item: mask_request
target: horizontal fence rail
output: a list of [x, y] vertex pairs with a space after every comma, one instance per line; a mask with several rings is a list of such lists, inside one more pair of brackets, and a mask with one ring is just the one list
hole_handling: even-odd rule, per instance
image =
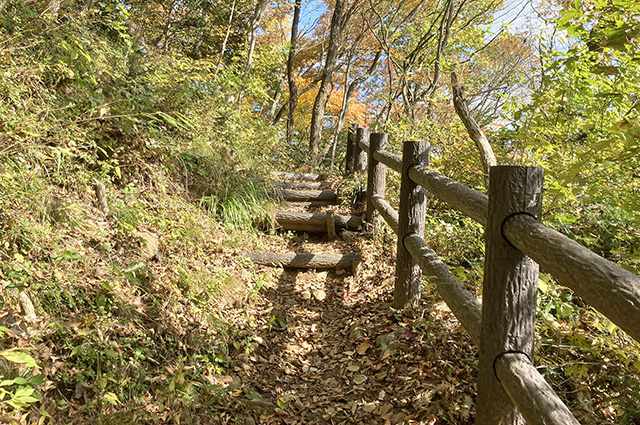
[[385, 198], [379, 195], [372, 195], [371, 202], [376, 209], [381, 214], [384, 219], [394, 232], [397, 236], [398, 232], [398, 222], [399, 218], [398, 214], [392, 207], [385, 199]]
[[561, 283], [574, 291], [637, 341], [640, 341], [640, 278], [634, 274], [594, 253], [568, 237], [536, 221], [530, 216], [518, 215], [510, 218], [504, 223], [503, 234], [511, 244], [532, 258]]
[[496, 359], [494, 366], [496, 375], [507, 393], [526, 421], [530, 425], [545, 425], [554, 424], [579, 425], [578, 421], [567, 407], [559, 398], [533, 365], [528, 357], [522, 353], [505, 353]]
[[397, 155], [384, 151], [377, 151], [372, 155], [375, 159], [384, 164], [395, 171], [401, 172], [402, 164], [402, 159]]
[[448, 267], [432, 249], [427, 244], [422, 237], [414, 234], [405, 236], [404, 241], [407, 248], [412, 255], [418, 262], [425, 276], [433, 281], [436, 285], [438, 292], [474, 342], [478, 345], [480, 344], [481, 328], [481, 304], [473, 295], [463, 287], [461, 283], [456, 282]]
[[[489, 238], [492, 233], [507, 244], [507, 250], [521, 253], [519, 257], [526, 262], [534, 261], [555, 277], [562, 284], [573, 290], [635, 339], [640, 341], [640, 277], [601, 257], [564, 235], [538, 222], [539, 206], [531, 209], [526, 202], [539, 202], [539, 194], [529, 192], [527, 180], [531, 180], [538, 171], [530, 167], [496, 167], [515, 169], [500, 171], [512, 174], [525, 185], [521, 194], [514, 193], [511, 199], [526, 203], [519, 207], [515, 204], [513, 213], [505, 210], [505, 219], [498, 218], [498, 229], [488, 229], [490, 197], [430, 169], [426, 163], [403, 164], [403, 157], [386, 151], [386, 135], [374, 132], [367, 141], [364, 136], [368, 131], [359, 132], [355, 146], [369, 157], [368, 182], [378, 181], [374, 191], [367, 190], [367, 220], [372, 221], [375, 215], [369, 209], [378, 212], [399, 238], [399, 255], [401, 246], [406, 249], [425, 275], [435, 284], [438, 292], [474, 342], [481, 347], [481, 358], [495, 336], [487, 332], [493, 321], [504, 319], [489, 318], [481, 303], [455, 279], [446, 265], [428, 245], [420, 232], [399, 232], [399, 223], [407, 212], [401, 208], [397, 213], [384, 198], [385, 166], [402, 174], [405, 169], [401, 182], [409, 179], [458, 211], [484, 226]], [[532, 364], [533, 330], [531, 320], [535, 321], [535, 300], [537, 280], [537, 264], [528, 281], [533, 280], [533, 287], [526, 290], [530, 301], [533, 295], [533, 312], [530, 305], [526, 307], [528, 317], [521, 319], [529, 322], [524, 350], [508, 348], [513, 346], [507, 333], [504, 348], [489, 356], [490, 366], [480, 364], [480, 375], [486, 374], [488, 368], [492, 378], [517, 409], [516, 416], [495, 403], [496, 393], [481, 395], [487, 389], [485, 384], [479, 384], [478, 424], [502, 423], [507, 424], [522, 424], [524, 419], [528, 424], [579, 424], [576, 419]], [[494, 208], [503, 209], [503, 202], [498, 202]], [[513, 296], [512, 289], [504, 296]], [[495, 300], [485, 298], [486, 304]], [[523, 309], [515, 302], [515, 309]], [[485, 280], [485, 297], [488, 293]]]
[[416, 183], [424, 187], [431, 193], [455, 209], [484, 226], [486, 222], [488, 210], [488, 197], [450, 178], [429, 169], [422, 165], [416, 165], [409, 170], [409, 177]]

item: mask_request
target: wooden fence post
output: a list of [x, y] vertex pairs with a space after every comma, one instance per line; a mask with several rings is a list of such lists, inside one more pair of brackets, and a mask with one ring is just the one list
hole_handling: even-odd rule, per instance
[[368, 128], [357, 127], [356, 136], [354, 155], [354, 172], [361, 174], [365, 174], [367, 167], [367, 153], [360, 147], [359, 143], [362, 141], [368, 141], [370, 132]]
[[333, 241], [335, 239], [336, 235], [335, 217], [334, 212], [332, 209], [330, 209], [326, 211], [326, 222], [328, 239], [329, 241]]
[[417, 307], [421, 294], [422, 270], [405, 247], [404, 238], [409, 234], [415, 234], [423, 238], [424, 234], [427, 190], [413, 182], [408, 175], [409, 169], [415, 165], [428, 165], [429, 160], [430, 146], [429, 142], [405, 141], [403, 147], [400, 196], [398, 228], [397, 257], [393, 307], [402, 308], [407, 304]]
[[541, 212], [541, 193], [543, 178], [543, 168], [533, 167], [496, 166], [490, 168], [489, 207], [488, 219], [485, 229], [486, 239], [482, 310], [482, 332], [480, 352], [476, 425], [525, 425], [524, 420], [496, 377], [494, 367], [496, 360], [503, 354], [516, 352], [525, 354], [532, 362], [535, 331], [538, 265], [507, 242], [502, 233], [502, 226], [506, 219], [514, 215], [523, 214], [539, 217]]
[[385, 193], [386, 175], [386, 166], [378, 161], [374, 157], [374, 153], [378, 151], [382, 151], [386, 150], [387, 142], [387, 135], [384, 133], [370, 133], [370, 146], [367, 184], [366, 201], [366, 222], [373, 223], [374, 218], [379, 218], [379, 215], [371, 201], [372, 195], [379, 195], [384, 197]]
[[345, 160], [345, 168], [346, 174], [351, 174], [354, 169], [354, 157], [356, 142], [355, 138], [357, 126], [355, 124], [351, 123], [348, 128], [347, 133], [347, 144]]

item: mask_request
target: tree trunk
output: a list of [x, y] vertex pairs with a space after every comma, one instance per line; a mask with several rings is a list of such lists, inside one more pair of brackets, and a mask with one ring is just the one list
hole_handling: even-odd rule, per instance
[[295, 81], [294, 68], [294, 63], [296, 52], [298, 36], [298, 28], [300, 16], [301, 4], [301, 0], [295, 0], [294, 13], [291, 31], [291, 37], [289, 53], [287, 63], [287, 77], [289, 90], [288, 113], [287, 118], [286, 137], [287, 145], [291, 145], [293, 139], [294, 127], [295, 111], [297, 106], [298, 94], [297, 86]]
[[[331, 147], [331, 157], [329, 170], [333, 170], [335, 159], [335, 153], [340, 133], [348, 115], [348, 105], [350, 98], [349, 86], [348, 81], [353, 57], [350, 53], [347, 63], [345, 74], [344, 90], [341, 108], [332, 143], [327, 146], [327, 151], [330, 145]], [[322, 156], [326, 158], [326, 151]], [[355, 133], [354, 138], [355, 140]]]
[[[271, 103], [271, 106], [269, 110], [268, 117], [273, 119], [275, 118], [276, 110], [282, 94], [279, 87], [278, 87], [273, 99]], [[281, 81], [280, 84], [278, 85], [281, 85]]]
[[233, 0], [232, 6], [230, 14], [227, 28], [221, 49], [220, 56], [215, 70], [214, 77], [217, 76], [220, 67], [223, 59], [224, 53], [226, 49], [226, 44], [227, 44], [231, 29], [231, 25], [232, 23], [235, 10], [236, 0]]
[[[249, 45], [243, 78], [244, 85], [246, 84], [250, 75], [251, 68], [257, 36], [257, 31], [260, 23], [263, 17], [266, 5], [266, 0], [258, 0], [255, 7], [250, 23], [250, 34]], [[238, 94], [237, 104], [240, 109], [244, 90], [244, 86]]]
[[[348, 116], [348, 108], [349, 102], [359, 85], [367, 80], [373, 73], [376, 69], [382, 55], [382, 51], [378, 51], [370, 66], [364, 74], [357, 77], [350, 84], [348, 81], [352, 59], [355, 52], [349, 57], [345, 74], [345, 82], [344, 93], [339, 117], [336, 130], [335, 129], [334, 140], [332, 146], [332, 152], [330, 165], [330, 169], [333, 169], [335, 158], [335, 152], [340, 133]], [[354, 50], [358, 43], [354, 45]], [[325, 157], [326, 153], [322, 155]]]
[[252, 63], [253, 55], [255, 48], [258, 27], [264, 15], [266, 4], [266, 0], [258, 0], [251, 20], [250, 27], [251, 34], [250, 35], [250, 40], [244, 74], [244, 82], [249, 78]]
[[323, 120], [333, 76], [336, 66], [339, 49], [342, 37], [345, 27], [345, 20], [349, 18], [345, 13], [346, 0], [336, 0], [336, 2], [331, 21], [329, 42], [320, 87], [313, 106], [310, 131], [309, 148], [310, 156], [313, 163], [317, 162], [319, 154], [319, 148], [321, 140]]

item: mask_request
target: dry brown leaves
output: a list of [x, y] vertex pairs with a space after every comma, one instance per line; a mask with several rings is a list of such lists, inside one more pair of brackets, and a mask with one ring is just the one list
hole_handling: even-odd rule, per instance
[[342, 271], [280, 271], [276, 282], [264, 287], [243, 309], [257, 325], [252, 331], [253, 349], [249, 352], [235, 352], [232, 356], [235, 366], [229, 374], [235, 381], [233, 416], [247, 424], [418, 424], [470, 423], [475, 387], [475, 350], [451, 314], [427, 293], [422, 307], [415, 311], [395, 312], [390, 307], [394, 268], [393, 252], [386, 237], [362, 237], [348, 243], [340, 240], [328, 244], [322, 236], [290, 237], [266, 236], [260, 244], [263, 250], [297, 252], [359, 252], [364, 261], [356, 277]]

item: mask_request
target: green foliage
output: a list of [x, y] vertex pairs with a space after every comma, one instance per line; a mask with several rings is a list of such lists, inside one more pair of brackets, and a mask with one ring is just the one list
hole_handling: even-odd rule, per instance
[[[500, 133], [502, 148], [518, 162], [541, 165], [546, 171], [546, 215], [551, 222], [560, 222], [591, 248], [608, 256], [619, 256], [623, 250], [627, 253], [623, 260], [629, 265], [637, 260], [637, 228], [639, 224], [640, 188], [637, 176], [640, 154], [640, 111], [638, 101], [640, 90], [640, 54], [638, 24], [640, 10], [637, 5], [622, 1], [595, 3], [591, 6], [577, 2], [561, 13], [557, 26], [567, 34], [566, 44], [558, 48], [553, 45], [558, 40], [542, 42], [543, 63], [539, 82], [530, 103], [517, 107], [512, 114], [516, 120], [513, 127]], [[570, 224], [574, 216], [578, 221]]]
[[[598, 410], [607, 411], [619, 418], [625, 418], [625, 421], [638, 419], [638, 413], [635, 407], [640, 400], [637, 391], [640, 386], [638, 375], [640, 371], [640, 344], [627, 337], [610, 321], [592, 308], [586, 306], [582, 300], [574, 295], [567, 289], [557, 285], [550, 275], [542, 273], [539, 280], [538, 313], [540, 318], [537, 332], [541, 339], [541, 347], [538, 354], [539, 360], [546, 368], [544, 374], [556, 375], [555, 369], [561, 370], [561, 376], [554, 377], [550, 382], [561, 382], [560, 387], [555, 389], [562, 395], [568, 393], [583, 392], [587, 398], [604, 407]], [[587, 414], [594, 415], [601, 412], [586, 411]], [[586, 408], [578, 402], [577, 409]]]
[[[0, 377], [3, 378], [0, 382], [0, 405], [5, 404], [16, 410], [24, 410], [41, 399], [36, 389], [44, 383], [45, 375], [37, 375], [25, 374], [28, 378], [21, 376], [15, 376], [15, 369], [5, 367], [6, 363], [0, 363]], [[16, 367], [35, 369], [39, 368], [34, 358], [26, 352], [14, 349], [0, 351], [0, 356], [10, 364]], [[0, 329], [0, 335], [10, 331], [2, 326]], [[14, 375], [14, 378], [6, 378], [9, 374]]]
[[[278, 142], [278, 129], [268, 126], [260, 115], [227, 102], [235, 89], [224, 79], [232, 76], [221, 67], [220, 79], [213, 78], [217, 62], [210, 55], [218, 46], [211, 41], [206, 57], [149, 49], [139, 36], [140, 10], [116, 1], [96, 1], [87, 11], [84, 1], [63, 2], [56, 12], [44, 13], [51, 1], [19, 1], [6, 3], [0, 19], [0, 260], [1, 309], [3, 319], [20, 318], [18, 293], [28, 292], [39, 320], [35, 323], [17, 322], [11, 329], [0, 327], [0, 417], [20, 424], [28, 409], [34, 423], [50, 417], [49, 406], [75, 414], [76, 421], [96, 423], [161, 423], [171, 411], [210, 418], [224, 389], [211, 384], [212, 377], [230, 368], [229, 347], [248, 347], [246, 338], [220, 320], [212, 324], [206, 319], [218, 310], [225, 291], [237, 284], [215, 250], [226, 244], [239, 244], [246, 234], [237, 230], [268, 214], [268, 195], [262, 181], [276, 159], [273, 148]], [[245, 99], [264, 95], [263, 79], [275, 78], [269, 68], [276, 60], [256, 61], [257, 76], [247, 87]], [[158, 259], [141, 258], [140, 231], [161, 234]], [[96, 208], [95, 180], [106, 186], [109, 215]], [[14, 333], [29, 326], [38, 330], [19, 337], [34, 351], [16, 350]], [[43, 383], [28, 370], [36, 364], [41, 365], [50, 381]], [[216, 220], [224, 221], [235, 230], [226, 236]], [[229, 47], [237, 48], [243, 35], [237, 34]]]

